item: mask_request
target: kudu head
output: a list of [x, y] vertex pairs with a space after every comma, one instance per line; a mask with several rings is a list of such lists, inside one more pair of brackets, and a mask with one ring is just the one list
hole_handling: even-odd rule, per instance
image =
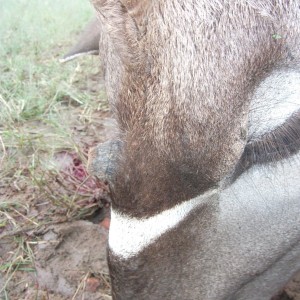
[[114, 299], [269, 299], [300, 266], [300, 171], [299, 164], [300, 134], [300, 6], [298, 0], [285, 1], [261, 0], [190, 0], [158, 1], [92, 0], [97, 13], [100, 36], [100, 54], [105, 65], [106, 88], [110, 104], [118, 122], [120, 131], [115, 175], [111, 177], [112, 201], [112, 214], [108, 255]]

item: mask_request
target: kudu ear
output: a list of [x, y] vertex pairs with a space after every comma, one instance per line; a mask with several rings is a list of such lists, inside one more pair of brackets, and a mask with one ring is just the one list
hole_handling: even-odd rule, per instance
[[[142, 59], [142, 54], [140, 50], [140, 45], [139, 41], [142, 39], [146, 32], [147, 19], [146, 18], [148, 10], [152, 1], [150, 0], [91, 0], [92, 3], [95, 9], [104, 32], [103, 37], [104, 44], [108, 44], [113, 45], [110, 50], [115, 52], [120, 58], [123, 63], [129, 68], [129, 66], [137, 66]], [[106, 41], [107, 38], [110, 42]]]
[[140, 34], [143, 34], [145, 22], [146, 22], [145, 17], [146, 14], [147, 16], [147, 11], [150, 5], [151, 1], [147, 0], [120, 0], [120, 1], [125, 8], [126, 8], [127, 12], [135, 22], [140, 32]]
[[60, 61], [62, 63], [72, 60], [78, 57], [79, 56], [91, 54], [92, 55], [98, 55], [99, 53], [100, 28], [98, 22], [97, 18], [93, 18], [86, 26], [83, 31], [80, 35], [78, 41], [70, 50]]

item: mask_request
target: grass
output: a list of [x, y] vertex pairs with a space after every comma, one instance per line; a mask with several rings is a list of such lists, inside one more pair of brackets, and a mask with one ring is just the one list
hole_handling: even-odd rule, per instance
[[[96, 136], [89, 134], [80, 135], [82, 130], [91, 124], [97, 123], [99, 112], [108, 110], [105, 94], [100, 80], [98, 57], [85, 57], [63, 65], [58, 61], [74, 42], [83, 25], [94, 15], [89, 1], [75, 0], [8, 0], [0, 0], [0, 17], [1, 21], [0, 34], [0, 239], [9, 236], [13, 237], [17, 246], [13, 252], [4, 259], [0, 259], [0, 271], [4, 276], [4, 286], [0, 287], [0, 295], [9, 300], [9, 292], [7, 287], [17, 271], [33, 271], [33, 254], [30, 241], [24, 239], [23, 235], [27, 230], [37, 228], [43, 224], [83, 218], [97, 209], [99, 204], [88, 200], [93, 198], [93, 190], [97, 183], [88, 177], [78, 178], [70, 170], [61, 168], [55, 159], [56, 155], [66, 154], [69, 159], [79, 160], [81, 169], [86, 163], [88, 147], [98, 141]], [[44, 204], [46, 209], [40, 209]]]
[[74, 35], [90, 17], [92, 13], [88, 3], [84, 1], [40, 1], [34, 0], [26, 1], [18, 0], [6, 1], [2, 0], [0, 8], [1, 27], [0, 32], [0, 53], [1, 59], [0, 63], [1, 77], [0, 85], [1, 103], [1, 122], [20, 122], [43, 116], [45, 111], [48, 112], [55, 109], [56, 104], [66, 96], [74, 95], [74, 99], [78, 99], [85, 104], [91, 100], [90, 94], [79, 92], [72, 84], [72, 77], [77, 75], [78, 70], [74, 69], [74, 63], [62, 66], [57, 59], [62, 56], [72, 42]]
[[8, 262], [0, 266], [0, 271], [7, 273], [6, 279], [2, 287], [0, 287], [0, 296], [1, 292], [5, 292], [6, 298], [8, 298], [8, 294], [6, 288], [10, 281], [13, 277], [17, 271], [33, 272], [36, 270], [32, 267], [33, 255], [32, 250], [30, 246], [30, 243], [25, 241], [22, 237], [20, 238], [18, 237], [14, 239], [17, 245], [15, 250], [11, 252], [7, 260]]

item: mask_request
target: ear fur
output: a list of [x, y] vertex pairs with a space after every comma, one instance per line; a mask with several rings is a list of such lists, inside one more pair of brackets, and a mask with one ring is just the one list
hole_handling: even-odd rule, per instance
[[90, 55], [98, 55], [99, 53], [99, 43], [101, 31], [98, 22], [97, 18], [95, 17], [88, 23], [80, 35], [77, 43], [71, 48], [67, 54], [63, 56], [60, 60], [61, 63], [64, 63], [74, 59], [78, 57], [79, 56], [92, 54]]
[[136, 70], [136, 68], [141, 60], [141, 43], [140, 42], [146, 32], [147, 18], [146, 19], [148, 9], [151, 1], [147, 0], [91, 0], [97, 14], [101, 28], [103, 29], [102, 39], [105, 45], [110, 45], [110, 53], [114, 52], [121, 60], [128, 70], [132, 68]]

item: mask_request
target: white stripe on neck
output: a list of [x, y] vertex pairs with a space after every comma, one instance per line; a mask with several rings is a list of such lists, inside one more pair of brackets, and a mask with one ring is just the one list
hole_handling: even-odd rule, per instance
[[112, 209], [111, 214], [111, 221], [109, 233], [109, 248], [114, 254], [123, 258], [127, 259], [137, 254], [160, 237], [164, 233], [173, 228], [186, 218], [190, 212], [200, 205], [207, 202], [212, 196], [216, 195], [217, 190], [213, 190], [205, 193], [205, 194], [184, 202], [160, 213], [152, 217], [140, 219], [127, 216]]

